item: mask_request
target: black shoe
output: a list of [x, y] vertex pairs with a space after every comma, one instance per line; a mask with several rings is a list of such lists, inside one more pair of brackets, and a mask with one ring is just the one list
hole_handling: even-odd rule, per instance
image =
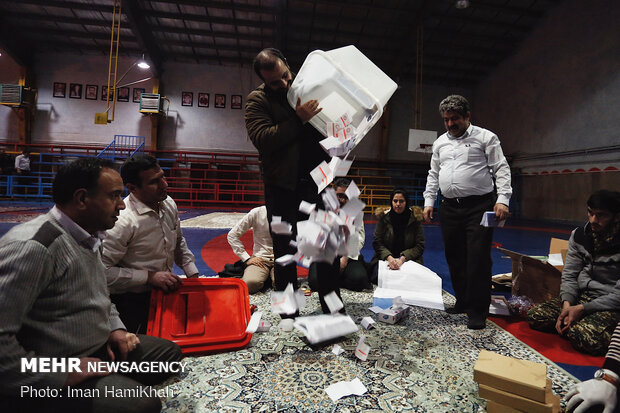
[[468, 315], [468, 319], [467, 328], [470, 329], [476, 330], [483, 329], [486, 327], [486, 314], [473, 313]]
[[462, 314], [466, 312], [464, 309], [458, 306], [452, 306], [454, 307], [449, 307], [445, 309], [445, 312], [449, 314]]

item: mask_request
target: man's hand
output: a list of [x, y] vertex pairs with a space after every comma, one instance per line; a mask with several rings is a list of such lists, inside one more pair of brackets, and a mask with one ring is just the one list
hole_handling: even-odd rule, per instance
[[348, 264], [348, 257], [344, 256], [343, 255], [340, 259], [340, 273], [344, 273], [343, 272]]
[[577, 322], [581, 319], [584, 313], [584, 308], [582, 304], [571, 306], [568, 301], [564, 301], [563, 308], [559, 317], [556, 323], [556, 328], [557, 332], [561, 335], [571, 326]]
[[161, 289], [164, 293], [172, 292], [176, 291], [180, 286], [182, 282], [181, 278], [174, 274], [170, 272], [166, 271], [160, 271], [156, 272], [152, 271], [149, 271], [148, 276], [147, 283], [151, 285], [156, 288]]
[[101, 362], [101, 359], [97, 358], [89, 357], [81, 357], [80, 360], [79, 368], [82, 372], [69, 372], [67, 378], [63, 386], [74, 386], [82, 382], [94, 377], [101, 377], [110, 374], [109, 372], [101, 371], [88, 371], [88, 362], [92, 363]]
[[140, 343], [139, 338], [134, 334], [121, 329], [119, 329], [111, 332], [108, 339], [107, 346], [108, 353], [110, 360], [114, 361], [117, 353], [119, 355], [121, 360], [126, 360], [129, 353], [137, 348]]
[[300, 98], [298, 98], [295, 110], [298, 117], [304, 124], [321, 111], [323, 109], [318, 107], [319, 105], [317, 100], [310, 100], [302, 104]]
[[266, 268], [266, 264], [265, 263], [260, 257], [252, 256], [245, 262], [247, 266], [254, 265], [262, 268]]
[[426, 222], [430, 222], [433, 218], [433, 213], [434, 207], [430, 206], [426, 206], [428, 207], [424, 207], [423, 213], [424, 221]]
[[575, 408], [574, 413], [579, 413], [586, 412], [591, 407], [598, 405], [604, 406], [603, 413], [613, 413], [617, 402], [617, 388], [612, 384], [605, 380], [591, 379], [584, 382], [579, 383], [568, 391], [565, 398], [567, 402], [566, 411], [571, 411]]
[[496, 220], [500, 221], [508, 218], [510, 214], [509, 213], [508, 207], [504, 204], [500, 203], [496, 203], [494, 207], [494, 211], [496, 216]]

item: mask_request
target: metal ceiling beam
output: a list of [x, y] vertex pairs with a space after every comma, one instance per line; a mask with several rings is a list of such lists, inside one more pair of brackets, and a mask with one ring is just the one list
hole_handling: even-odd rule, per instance
[[144, 10], [139, 7], [138, 0], [125, 0], [123, 10], [125, 13], [130, 26], [138, 41], [138, 43], [149, 56], [151, 63], [151, 71], [154, 77], [160, 77], [163, 70], [162, 66], [164, 59], [161, 50], [160, 50], [147, 22], [144, 17]]
[[[227, 10], [231, 9], [231, 3], [223, 1], [210, 1], [206, 2], [205, 0], [151, 0], [150, 3], [162, 3], [178, 5], [196, 6]], [[234, 8], [239, 11], [257, 13], [262, 14], [273, 15], [277, 13], [277, 9], [272, 7], [264, 6], [256, 6], [245, 4], [234, 3]]]
[[[66, 37], [64, 38], [70, 37], [94, 39], [101, 40], [105, 40], [109, 42], [111, 34], [103, 32], [90, 32], [86, 31], [70, 30], [51, 28], [47, 28], [39, 26], [35, 27], [31, 26], [22, 26], [25, 31], [22, 36], [31, 38], [32, 33], [37, 36], [47, 36], [52, 35]], [[122, 41], [137, 42], [137, 39], [132, 35], [122, 34], [118, 37]], [[107, 46], [109, 50], [109, 45]]]
[[[238, 38], [244, 40], [257, 40], [261, 41], [264, 40], [273, 42], [275, 37], [267, 36], [259, 36], [251, 34], [238, 34], [238, 35], [228, 32], [213, 31], [206, 29], [187, 29], [178, 27], [160, 26], [152, 26], [152, 32], [158, 32], [178, 34], [185, 34], [221, 38], [234, 39]], [[164, 39], [160, 39], [157, 41], [165, 41]]]
[[[77, 50], [82, 51], [88, 51], [99, 52], [107, 56], [109, 52], [109, 43], [103, 47], [95, 44], [90, 44], [74, 42], [65, 42], [40, 40], [38, 43], [47, 50], [53, 49], [62, 51], [66, 50], [74, 52]], [[134, 56], [142, 53], [141, 48], [123, 47], [121, 52], [119, 50], [119, 55], [128, 56]]]
[[164, 18], [174, 20], [181, 20], [192, 21], [235, 26], [240, 26], [256, 28], [260, 28], [273, 27], [274, 22], [266, 22], [251, 20], [223, 18], [221, 17], [211, 17], [203, 15], [168, 12], [152, 10], [143, 10], [142, 13], [148, 17], [159, 18]]
[[[111, 5], [84, 3], [68, 1], [46, 0], [19, 0], [18, 4], [24, 4], [37, 5], [49, 7], [55, 7], [59, 8], [79, 10], [96, 11], [109, 13], [113, 13], [113, 6]], [[16, 3], [15, 1], [7, 0], [0, 0], [0, 3]]]
[[110, 27], [111, 23], [104, 19], [93, 19], [69, 17], [48, 15], [27, 13], [5, 12], [5, 16], [12, 21], [24, 20], [47, 21], [58, 23], [66, 23], [80, 25], [89, 25]]

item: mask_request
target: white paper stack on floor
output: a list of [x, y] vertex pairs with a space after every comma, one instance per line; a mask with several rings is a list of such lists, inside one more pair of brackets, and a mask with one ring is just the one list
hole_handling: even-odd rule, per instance
[[294, 327], [301, 331], [311, 344], [316, 344], [353, 333], [358, 331], [358, 328], [350, 316], [338, 314], [334, 315], [325, 314], [321, 315], [302, 317], [297, 317], [294, 323]]
[[387, 265], [387, 261], [379, 261], [378, 287], [375, 291], [373, 298], [373, 304], [385, 308], [389, 307], [392, 303], [393, 298], [400, 296], [405, 304], [444, 310], [444, 305], [442, 297], [442, 282], [440, 277], [435, 273], [429, 269], [413, 261], [407, 261], [401, 266], [399, 270], [390, 270]]

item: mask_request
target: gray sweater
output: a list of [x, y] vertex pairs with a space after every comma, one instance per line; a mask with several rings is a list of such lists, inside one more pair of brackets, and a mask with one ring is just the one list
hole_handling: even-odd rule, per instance
[[569, 245], [561, 280], [560, 296], [562, 301], [568, 301], [572, 306], [576, 304], [580, 294], [587, 293], [595, 299], [583, 305], [587, 314], [599, 311], [620, 311], [620, 239], [616, 239], [609, 245], [608, 249], [597, 254], [593, 253], [593, 242], [590, 225], [587, 224], [583, 227], [576, 228], [572, 233], [569, 241]]
[[95, 252], [81, 245], [48, 213], [11, 229], [0, 241], [0, 390], [1, 394], [16, 395], [22, 385], [57, 388], [62, 388], [68, 373], [20, 373], [21, 357], [82, 357], [91, 354], [105, 344], [111, 331], [123, 327], [115, 307], [111, 305], [99, 251]]

